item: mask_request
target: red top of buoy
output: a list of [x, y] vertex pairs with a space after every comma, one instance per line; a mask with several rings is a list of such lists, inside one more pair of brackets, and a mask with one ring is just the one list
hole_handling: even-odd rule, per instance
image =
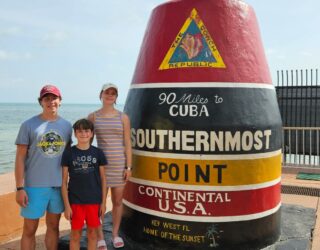
[[153, 10], [143, 41], [132, 81], [133, 84], [145, 83], [190, 82], [214, 82], [257, 83], [272, 83], [261, 40], [258, 26], [254, 11], [250, 6], [239, 0], [178, 0], [164, 3]]

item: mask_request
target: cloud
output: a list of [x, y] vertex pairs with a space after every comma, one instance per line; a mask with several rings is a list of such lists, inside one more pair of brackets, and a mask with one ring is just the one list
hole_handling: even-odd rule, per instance
[[6, 27], [8, 28], [4, 28], [0, 29], [0, 36], [16, 36], [20, 34], [21, 34], [21, 29], [18, 27]]
[[276, 57], [277, 59], [282, 60], [286, 60], [287, 59], [286, 55], [282, 54], [278, 54]]
[[5, 61], [22, 60], [28, 60], [32, 58], [32, 54], [29, 52], [20, 53], [8, 51], [2, 50], [0, 50], [0, 60]]
[[265, 51], [266, 55], [270, 60], [274, 59], [275, 60], [285, 60], [287, 57], [285, 51], [281, 50], [283, 51], [279, 52], [280, 51], [274, 48], [267, 48]]
[[266, 55], [270, 56], [275, 54], [275, 50], [272, 48], [267, 48], [265, 51]]
[[45, 34], [42, 40], [43, 44], [47, 47], [53, 47], [61, 44], [67, 40], [68, 38], [68, 34], [66, 32], [62, 31], [57, 31], [47, 34]]
[[313, 54], [307, 51], [300, 51], [300, 53], [298, 53], [302, 56], [309, 57], [313, 56]]

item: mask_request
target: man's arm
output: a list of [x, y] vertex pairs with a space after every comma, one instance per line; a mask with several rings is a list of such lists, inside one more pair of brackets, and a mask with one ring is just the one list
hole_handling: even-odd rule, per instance
[[[25, 161], [27, 154], [28, 149], [28, 145], [26, 145], [18, 144], [17, 146], [15, 164], [15, 175], [16, 187], [18, 188], [24, 187], [24, 177], [25, 165]], [[26, 207], [28, 204], [28, 197], [24, 189], [21, 189], [16, 191], [16, 202], [20, 205], [18, 206]]]
[[63, 166], [62, 169], [62, 184], [61, 191], [64, 203], [65, 209], [64, 213], [65, 217], [67, 220], [71, 220], [72, 215], [72, 211], [68, 196], [68, 176], [69, 178], [68, 168], [67, 166]]

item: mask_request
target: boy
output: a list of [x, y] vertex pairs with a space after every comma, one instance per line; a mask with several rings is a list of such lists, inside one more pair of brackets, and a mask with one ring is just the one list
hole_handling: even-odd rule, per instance
[[91, 145], [94, 134], [94, 128], [93, 123], [86, 119], [79, 119], [73, 126], [75, 136], [77, 140], [77, 145], [71, 147], [65, 150], [63, 154], [61, 163], [62, 167], [62, 194], [65, 207], [65, 215], [66, 219], [71, 221], [71, 226], [70, 249], [80, 249], [80, 241], [82, 228], [85, 220], [87, 225], [88, 249], [96, 249], [97, 241], [97, 229], [100, 225], [100, 216], [103, 217], [106, 209], [106, 183], [104, 171], [104, 167], [107, 163], [105, 156], [101, 150]]
[[58, 110], [61, 104], [62, 97], [60, 91], [56, 86], [50, 85], [46, 85], [41, 89], [38, 101], [42, 108], [42, 112], [25, 121], [21, 126], [15, 143], [17, 147], [15, 165], [16, 195], [16, 200], [21, 208], [21, 216], [24, 217], [23, 231], [21, 241], [21, 249], [35, 249], [36, 245], [35, 234], [37, 230], [40, 218], [46, 213], [46, 221], [47, 229], [45, 239], [46, 249], [55, 250], [58, 248], [59, 229], [59, 222], [61, 214], [64, 210], [63, 201], [61, 195], [61, 184], [62, 180], [60, 163], [62, 154], [64, 150], [70, 143], [72, 132], [72, 128], [69, 122], [58, 116]]

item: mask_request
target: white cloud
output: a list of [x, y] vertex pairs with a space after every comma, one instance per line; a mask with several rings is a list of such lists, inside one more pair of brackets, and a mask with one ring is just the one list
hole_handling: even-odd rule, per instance
[[21, 34], [21, 30], [20, 28], [16, 26], [17, 27], [9, 27], [0, 29], [0, 36], [15, 36]]
[[276, 61], [280, 60], [281, 61], [286, 59], [287, 58], [285, 52], [286, 51], [281, 51], [280, 53], [277, 49], [273, 48], [267, 48], [265, 51], [266, 55], [271, 63], [272, 61]]
[[300, 51], [300, 53], [299, 54], [306, 57], [310, 57], [314, 55], [313, 54], [307, 51]]
[[45, 46], [51, 47], [54, 46], [58, 45], [62, 43], [68, 39], [68, 36], [66, 32], [62, 31], [56, 31], [51, 33], [45, 34], [42, 40]]
[[285, 60], [287, 58], [286, 55], [282, 54], [279, 54], [275, 57], [280, 60]]
[[30, 52], [26, 52], [22, 54], [22, 58], [28, 60], [33, 58], [32, 54]]
[[2, 50], [0, 50], [0, 60], [5, 61], [22, 60], [28, 60], [32, 58], [32, 54], [29, 52], [20, 53], [8, 51]]
[[0, 60], [8, 60], [10, 58], [9, 53], [3, 50], [0, 50]]
[[270, 56], [275, 54], [275, 50], [272, 48], [267, 48], [265, 51], [266, 55]]

